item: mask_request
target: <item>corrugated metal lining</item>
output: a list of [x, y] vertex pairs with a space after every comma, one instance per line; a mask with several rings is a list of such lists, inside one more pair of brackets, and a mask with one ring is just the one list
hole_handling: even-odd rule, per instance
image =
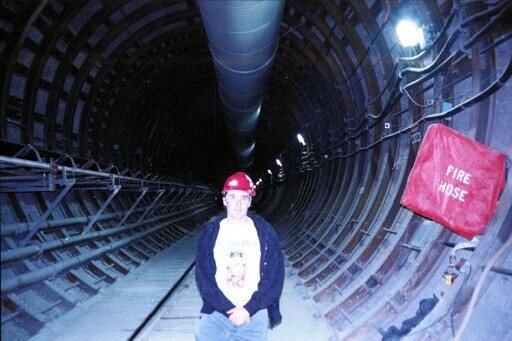
[[256, 143], [256, 136], [257, 124], [264, 98], [268, 81], [279, 42], [279, 33], [284, 5], [284, 1], [228, 1], [224, 2], [201, 0], [198, 3], [207, 34], [217, 77], [219, 94], [223, 104], [225, 119], [238, 159], [240, 167], [247, 168], [252, 165]]

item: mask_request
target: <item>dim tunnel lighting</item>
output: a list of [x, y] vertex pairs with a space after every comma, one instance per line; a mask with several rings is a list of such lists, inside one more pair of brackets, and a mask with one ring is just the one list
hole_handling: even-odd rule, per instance
[[267, 171], [271, 176], [272, 174], [272, 173], [270, 169], [268, 169]]
[[276, 159], [276, 164], [281, 167], [282, 167], [282, 164], [280, 160], [278, 159]]
[[306, 145], [305, 141], [302, 135], [299, 133], [298, 135], [297, 133], [297, 138], [300, 143], [304, 146]]
[[419, 44], [424, 47], [425, 41], [422, 27], [418, 27], [418, 24], [408, 19], [404, 19], [399, 22], [396, 27], [396, 32], [400, 42], [402, 46], [407, 47], [415, 46]]

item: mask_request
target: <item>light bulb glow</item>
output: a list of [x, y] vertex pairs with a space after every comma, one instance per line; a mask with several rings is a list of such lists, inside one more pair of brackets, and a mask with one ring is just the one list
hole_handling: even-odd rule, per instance
[[418, 44], [417, 32], [418, 30], [418, 25], [414, 22], [410, 20], [406, 20], [404, 19], [399, 22], [396, 27], [396, 32], [402, 46], [407, 47], [414, 46]]
[[304, 139], [302, 135], [299, 133], [298, 135], [297, 133], [297, 138], [300, 143], [305, 146], [306, 144]]

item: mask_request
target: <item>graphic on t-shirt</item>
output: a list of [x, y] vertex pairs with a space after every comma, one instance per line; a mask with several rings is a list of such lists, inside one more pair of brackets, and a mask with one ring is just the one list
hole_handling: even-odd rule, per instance
[[227, 274], [227, 287], [237, 287], [241, 288], [244, 287], [246, 264], [245, 256], [244, 252], [238, 251], [230, 251], [228, 255]]

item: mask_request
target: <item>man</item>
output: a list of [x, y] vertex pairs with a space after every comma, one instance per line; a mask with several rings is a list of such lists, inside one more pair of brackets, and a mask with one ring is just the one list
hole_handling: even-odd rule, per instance
[[199, 241], [196, 259], [196, 279], [203, 302], [201, 323], [196, 333], [196, 340], [266, 340], [268, 329], [281, 321], [279, 302], [284, 280], [284, 260], [278, 239], [271, 225], [259, 216], [247, 215], [252, 199], [256, 194], [252, 180], [244, 172], [238, 172], [227, 178], [222, 191], [224, 205], [227, 209], [227, 217], [218, 217], [207, 223]]

